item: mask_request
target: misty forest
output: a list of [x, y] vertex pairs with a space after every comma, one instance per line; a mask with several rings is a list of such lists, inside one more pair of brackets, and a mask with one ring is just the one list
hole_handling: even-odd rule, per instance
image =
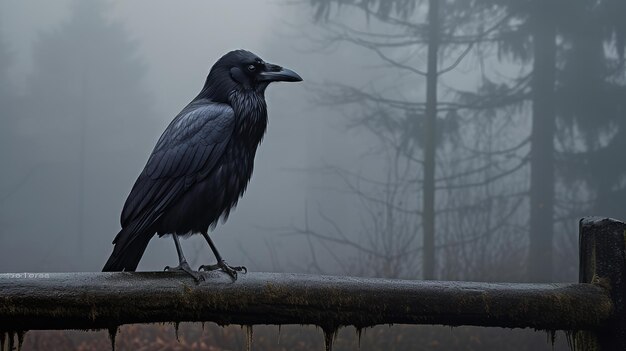
[[[280, 272], [419, 280], [544, 283], [579, 282], [579, 220], [587, 215], [626, 219], [626, 0], [394, 0], [160, 1], [0, 0], [0, 272], [100, 272], [113, 247], [111, 242], [120, 228], [120, 213], [125, 200], [163, 130], [183, 107], [198, 94], [213, 63], [230, 50], [245, 49], [298, 72], [304, 82], [272, 84], [266, 91], [269, 125], [256, 155], [254, 174], [242, 198], [225, 223], [221, 221], [210, 234], [230, 263], [246, 266], [250, 272]], [[358, 330], [350, 326], [338, 330], [334, 350], [569, 350], [567, 333], [517, 329], [393, 324]], [[118, 350], [245, 350], [247, 331], [238, 325], [178, 324], [133, 324], [120, 327], [116, 341]], [[253, 350], [324, 350], [324, 336], [313, 326], [258, 326], [254, 326]], [[23, 350], [110, 350], [107, 331], [28, 331], [23, 341]], [[137, 271], [160, 271], [177, 260], [171, 238], [152, 238]], [[200, 234], [181, 241], [190, 265], [195, 268], [214, 259]]]

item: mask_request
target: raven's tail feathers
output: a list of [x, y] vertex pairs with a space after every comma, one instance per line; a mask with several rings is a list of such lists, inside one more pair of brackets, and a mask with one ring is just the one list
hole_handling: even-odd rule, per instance
[[155, 233], [149, 230], [144, 230], [139, 233], [133, 231], [138, 227], [132, 224], [127, 227], [122, 229], [118, 234], [113, 242], [115, 245], [113, 252], [104, 266], [102, 272], [120, 271], [135, 271], [144, 252], [150, 240], [154, 235]]

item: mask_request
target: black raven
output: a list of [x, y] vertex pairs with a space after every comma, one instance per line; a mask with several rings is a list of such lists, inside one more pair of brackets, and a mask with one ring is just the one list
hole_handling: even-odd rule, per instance
[[174, 118], [158, 141], [145, 167], [136, 181], [125, 203], [121, 216], [121, 230], [113, 240], [114, 248], [102, 271], [134, 271], [152, 237], [156, 235], [172, 234], [179, 259], [179, 266], [165, 270], [183, 270], [199, 281], [203, 276], [190, 268], [183, 254], [178, 237], [201, 233], [207, 241], [217, 260], [217, 264], [200, 266], [198, 271], [222, 269], [236, 280], [237, 271], [245, 271], [245, 267], [232, 267], [226, 264], [208, 234], [209, 227], [214, 228], [220, 218], [226, 219], [244, 192], [251, 177], [256, 150], [264, 135], [267, 123], [267, 113], [264, 93], [269, 83], [277, 81], [297, 82], [302, 80], [298, 74], [288, 69], [268, 63], [249, 51], [237, 50], [225, 54], [212, 67], [201, 92]]

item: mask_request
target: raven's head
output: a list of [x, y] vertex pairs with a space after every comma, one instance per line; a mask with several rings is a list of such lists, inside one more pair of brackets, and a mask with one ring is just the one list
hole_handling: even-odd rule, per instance
[[202, 92], [199, 96], [209, 98], [214, 101], [224, 102], [228, 102], [228, 97], [233, 90], [252, 90], [257, 92], [263, 94], [269, 83], [278, 81], [295, 82], [302, 81], [302, 78], [295, 72], [277, 65], [265, 62], [256, 55], [248, 51], [242, 50], [236, 50], [227, 53], [216, 62], [211, 69]]

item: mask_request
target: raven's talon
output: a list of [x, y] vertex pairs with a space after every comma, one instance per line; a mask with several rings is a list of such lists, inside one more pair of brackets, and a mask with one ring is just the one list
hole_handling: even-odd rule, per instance
[[225, 261], [221, 261], [216, 264], [212, 265], [201, 265], [198, 269], [198, 271], [208, 271], [221, 270], [228, 274], [233, 280], [237, 280], [237, 272], [242, 272], [243, 274], [247, 273], [247, 268], [244, 266], [236, 266], [232, 267], [228, 265]]
[[181, 262], [178, 266], [174, 267], [166, 266], [163, 271], [181, 271], [186, 273], [193, 277], [194, 280], [198, 283], [206, 280], [206, 277], [200, 272], [193, 271], [187, 262]]

